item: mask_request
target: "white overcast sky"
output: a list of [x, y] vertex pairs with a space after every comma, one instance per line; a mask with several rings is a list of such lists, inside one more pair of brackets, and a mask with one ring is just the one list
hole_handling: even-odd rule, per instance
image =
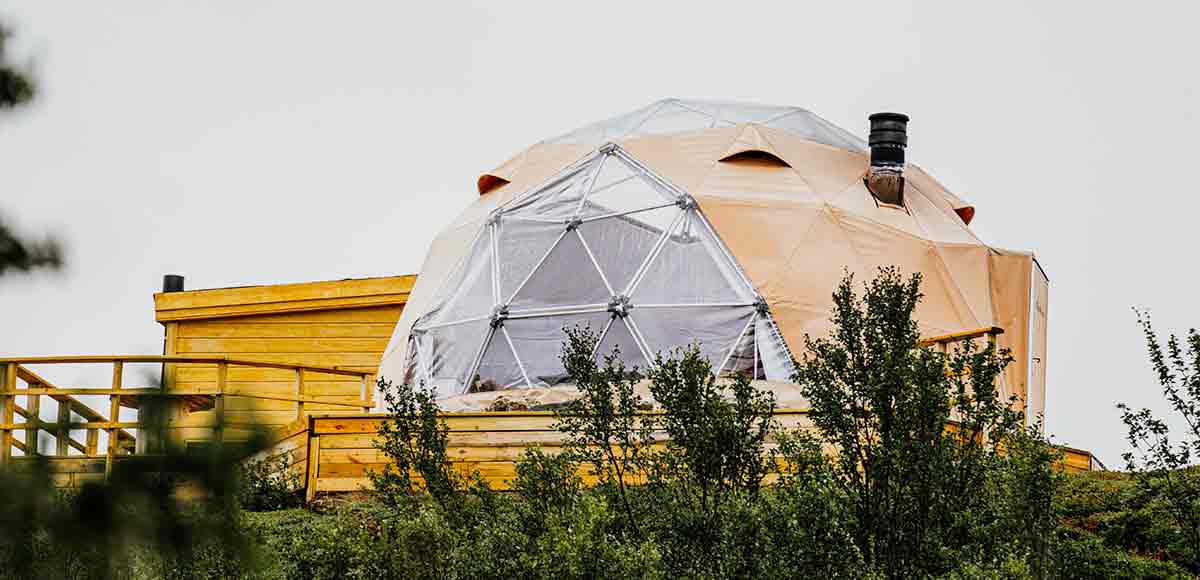
[[1183, 331], [1200, 320], [1194, 272], [1200, 190], [1194, 160], [1200, 128], [1196, 10], [1187, 2], [1089, 3], [1048, 2], [804, 3], [599, 3], [313, 2], [8, 2], [0, 4], [0, 19], [17, 32], [12, 50], [36, 69], [41, 95], [31, 108], [0, 118], [0, 215], [28, 234], [56, 233], [69, 243], [65, 272], [0, 278], [0, 355], [160, 353], [163, 329], [153, 321], [152, 298], [165, 272], [185, 274], [189, 289], [415, 273], [434, 234], [475, 197], [475, 177], [537, 140], [671, 96], [799, 105], [863, 136], [868, 113], [893, 109], [911, 114], [910, 157], [979, 209], [972, 229], [994, 246], [1034, 250], [1051, 278], [1047, 422], [1057, 440], [1094, 450], [1112, 467], [1125, 447], [1115, 402], [1162, 407], [1130, 307], [1150, 307], [1161, 330]]

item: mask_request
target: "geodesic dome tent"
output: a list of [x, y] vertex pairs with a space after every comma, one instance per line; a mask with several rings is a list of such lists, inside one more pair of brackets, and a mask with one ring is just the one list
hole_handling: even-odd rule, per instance
[[791, 371], [791, 349], [803, 348], [803, 337], [827, 332], [832, 293], [847, 270], [868, 281], [880, 266], [895, 265], [905, 272], [922, 272], [926, 297], [917, 313], [924, 334], [932, 336], [997, 326], [1007, 331], [999, 339], [1017, 358], [1004, 377], [1006, 391], [1024, 400], [1031, 416], [1043, 410], [1046, 279], [1030, 253], [991, 249], [967, 228], [975, 210], [914, 165], [903, 165], [903, 198], [883, 200], [864, 183], [870, 161], [867, 143], [802, 108], [669, 100], [536, 144], [477, 180], [480, 197], [435, 239], [381, 364], [380, 375], [395, 380], [424, 380], [445, 397], [481, 388], [498, 389], [559, 385], [566, 380], [559, 358], [565, 327], [586, 326], [601, 336], [601, 352], [617, 348], [625, 363], [645, 367], [656, 353], [695, 343], [721, 373], [743, 372], [762, 380], [786, 381]]

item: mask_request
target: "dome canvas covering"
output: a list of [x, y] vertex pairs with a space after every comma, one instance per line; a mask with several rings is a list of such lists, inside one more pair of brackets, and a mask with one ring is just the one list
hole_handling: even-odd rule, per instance
[[484, 382], [491, 388], [552, 386], [565, 380], [559, 358], [565, 327], [586, 326], [602, 336], [600, 350], [619, 349], [623, 361], [645, 367], [656, 353], [695, 342], [720, 372], [746, 372], [759, 379], [787, 380], [793, 350], [803, 349], [805, 335], [821, 336], [828, 331], [832, 292], [846, 272], [868, 281], [881, 266], [896, 265], [905, 273], [921, 272], [925, 298], [916, 314], [926, 337], [996, 326], [1006, 330], [999, 340], [1017, 359], [1004, 375], [1005, 391], [1025, 401], [1032, 416], [1044, 406], [1045, 277], [1030, 253], [992, 249], [967, 227], [975, 211], [918, 167], [906, 165], [903, 205], [881, 204], [863, 184], [870, 156], [864, 141], [801, 108], [669, 100], [534, 145], [478, 179], [480, 197], [436, 238], [380, 366], [381, 376], [395, 380], [425, 380], [444, 397], [465, 392]]

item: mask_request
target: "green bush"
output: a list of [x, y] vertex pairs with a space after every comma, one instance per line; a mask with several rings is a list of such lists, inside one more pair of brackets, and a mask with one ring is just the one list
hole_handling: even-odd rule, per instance
[[238, 469], [238, 494], [239, 506], [248, 511], [271, 511], [299, 507], [303, 502], [303, 492], [299, 474], [292, 470], [287, 455], [244, 463]]

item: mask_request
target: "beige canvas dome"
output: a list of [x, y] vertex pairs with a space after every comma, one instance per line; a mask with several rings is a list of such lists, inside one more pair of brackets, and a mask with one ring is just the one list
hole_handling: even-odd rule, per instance
[[995, 326], [1006, 329], [1000, 340], [1017, 358], [1005, 377], [1006, 388], [1038, 415], [1044, 408], [1046, 278], [1030, 253], [995, 249], [978, 239], [968, 227], [975, 211], [917, 166], [907, 164], [902, 205], [883, 204], [863, 185], [870, 154], [864, 141], [800, 108], [668, 100], [534, 145], [476, 180], [480, 197], [435, 239], [380, 367], [382, 377], [427, 381], [447, 396], [467, 390], [476, 381], [491, 381], [499, 387], [551, 386], [562, 378], [557, 359], [564, 326], [588, 325], [604, 335], [602, 349], [617, 345], [629, 363], [643, 364], [657, 352], [695, 341], [722, 372], [750, 372], [759, 379], [787, 380], [792, 350], [803, 348], [804, 335], [827, 332], [832, 293], [846, 270], [868, 281], [882, 265], [923, 274], [925, 299], [917, 313], [925, 336], [942, 335]]

